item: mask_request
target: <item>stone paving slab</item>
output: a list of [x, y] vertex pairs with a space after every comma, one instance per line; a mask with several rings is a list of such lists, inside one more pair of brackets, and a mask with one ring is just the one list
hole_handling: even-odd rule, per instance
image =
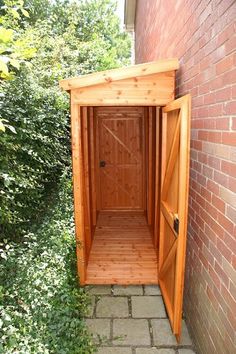
[[131, 345], [135, 346], [142, 345], [149, 345], [151, 344], [149, 328], [148, 323], [148, 321], [144, 319], [115, 319], [113, 323], [113, 344], [118, 345]]
[[124, 295], [128, 296], [135, 295], [143, 295], [143, 288], [141, 284], [140, 286], [138, 285], [124, 286], [114, 285], [113, 290], [113, 294], [116, 295]]
[[144, 288], [144, 295], [161, 295], [161, 292], [159, 286], [155, 285], [145, 285]]
[[[172, 332], [170, 324], [168, 319], [153, 319], [152, 321], [151, 319], [151, 323], [153, 334], [153, 341], [154, 345], [158, 346], [163, 345], [169, 345], [178, 346], [178, 344], [175, 337]], [[192, 342], [189, 335], [185, 322], [183, 320], [182, 325], [182, 332], [180, 345], [192, 345]]]
[[132, 296], [131, 298], [132, 310], [132, 317], [135, 318], [166, 318], [166, 314], [164, 304], [161, 296]]
[[108, 317], [112, 318], [117, 317], [129, 317], [128, 300], [126, 297], [109, 297], [105, 296], [100, 299], [99, 299], [97, 303], [96, 314], [97, 317]]
[[93, 335], [93, 339], [96, 344], [100, 343], [101, 341], [103, 342], [108, 342], [106, 341], [110, 340], [110, 330], [111, 326], [110, 322], [112, 322], [108, 319], [86, 319], [86, 323], [88, 328], [88, 331]]
[[109, 285], [102, 285], [92, 286], [88, 285], [90, 286], [86, 286], [86, 290], [87, 290], [89, 294], [94, 295], [110, 295], [111, 293], [111, 286]]
[[86, 288], [91, 297], [91, 303], [86, 321], [89, 330], [93, 335], [93, 342], [98, 345], [98, 354], [195, 354], [194, 349], [185, 322], [182, 323], [182, 333], [180, 346], [178, 344], [175, 337], [172, 333], [169, 321], [166, 315], [165, 309], [159, 287], [150, 285], [121, 286], [115, 285], [113, 286], [108, 285], [104, 286], [87, 286]]
[[180, 345], [193, 345], [192, 341], [190, 337], [186, 323], [183, 319], [182, 322], [182, 333], [181, 338]]
[[86, 318], [88, 318], [93, 317], [95, 306], [95, 296], [91, 296], [91, 298], [90, 296], [91, 302], [88, 308], [88, 312], [86, 316]]
[[100, 347], [98, 350], [97, 354], [132, 354], [132, 349], [129, 347]]
[[170, 324], [168, 319], [153, 319], [155, 320], [151, 320], [151, 324], [153, 333], [153, 341], [154, 345], [160, 346], [161, 345], [177, 345], [177, 343], [176, 339], [171, 330]]
[[175, 354], [175, 350], [173, 349], [165, 349], [149, 348], [137, 348], [135, 352], [135, 354]]

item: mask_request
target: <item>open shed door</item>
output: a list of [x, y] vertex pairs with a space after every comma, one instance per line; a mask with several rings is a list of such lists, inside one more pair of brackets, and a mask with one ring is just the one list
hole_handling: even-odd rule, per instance
[[189, 161], [190, 139], [190, 96], [186, 95], [170, 103], [163, 108], [162, 133], [162, 151], [161, 174], [161, 196], [160, 229], [159, 283], [165, 303], [173, 332], [179, 342], [181, 332], [183, 293], [187, 229], [188, 192], [189, 186]]

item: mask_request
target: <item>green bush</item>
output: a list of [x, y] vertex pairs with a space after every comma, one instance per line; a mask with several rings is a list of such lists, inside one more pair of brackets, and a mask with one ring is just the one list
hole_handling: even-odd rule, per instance
[[[15, 67], [15, 75], [11, 81], [0, 81], [0, 119], [10, 125], [11, 130], [7, 129], [5, 133], [0, 130], [0, 238], [20, 239], [20, 235], [26, 233], [30, 228], [31, 224], [38, 221], [38, 215], [42, 215], [60, 176], [65, 167], [70, 163], [69, 97], [58, 88], [58, 81], [63, 78], [89, 73], [94, 71], [117, 67], [129, 63], [130, 43], [128, 36], [120, 31], [118, 19], [114, 13], [116, 5], [114, 1], [106, 0], [94, 0], [75, 2], [42, 0], [27, 0], [24, 6], [29, 11], [29, 16], [17, 20], [17, 27], [14, 19], [8, 16], [6, 26], [15, 28], [13, 38], [24, 48], [34, 49], [35, 53], [29, 62], [25, 61], [20, 65], [19, 71]], [[19, 0], [5, 0], [6, 4], [14, 5], [14, 1], [18, 4], [23, 2]], [[0, 39], [0, 54], [1, 52], [1, 37]]]
[[10, 131], [0, 136], [0, 147], [1, 151], [0, 160], [1, 167], [0, 172], [1, 193], [0, 196], [0, 224], [2, 225], [1, 236], [11, 235], [15, 238], [18, 234], [28, 229], [32, 222], [37, 221], [37, 215], [43, 211], [42, 207], [45, 203], [44, 199], [46, 195], [50, 196], [50, 191], [57, 182], [61, 173], [65, 166], [70, 164], [69, 123], [69, 115], [68, 98], [60, 93], [57, 89], [46, 89], [39, 86], [29, 73], [23, 72], [11, 82], [5, 82], [0, 109], [4, 114], [4, 119], [13, 122], [16, 133]]
[[49, 214], [45, 216], [40, 227], [33, 228], [31, 232], [25, 235], [23, 243], [19, 244], [11, 243], [6, 244], [1, 254], [2, 260], [0, 267], [0, 281], [2, 285], [0, 289], [0, 319], [0, 352], [5, 354], [18, 353], [26, 354], [30, 353], [83, 354], [93, 353], [93, 347], [82, 317], [87, 311], [89, 299], [83, 288], [78, 288], [76, 279], [74, 226], [73, 221], [71, 189], [71, 183], [68, 177], [69, 171], [63, 177], [60, 184], [58, 196], [51, 201], [55, 206]]

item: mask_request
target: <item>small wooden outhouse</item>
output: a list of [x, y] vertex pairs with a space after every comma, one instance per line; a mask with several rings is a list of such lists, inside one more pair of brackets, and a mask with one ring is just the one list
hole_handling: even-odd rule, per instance
[[96, 73], [60, 81], [61, 88], [70, 92], [74, 202], [77, 248], [78, 271], [81, 284], [159, 284], [161, 289], [173, 331], [179, 339], [181, 327], [187, 224], [190, 134], [190, 95], [175, 99], [175, 71], [180, 67], [177, 59], [164, 60]]

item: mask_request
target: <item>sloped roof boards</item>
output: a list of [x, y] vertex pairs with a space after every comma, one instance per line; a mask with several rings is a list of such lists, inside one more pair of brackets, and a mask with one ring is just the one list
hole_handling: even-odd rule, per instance
[[87, 106], [117, 105], [162, 106], [174, 99], [175, 79], [175, 72], [179, 67], [178, 59], [166, 59], [122, 68], [105, 71], [63, 80], [60, 81], [60, 87], [67, 91], [71, 91], [71, 95], [74, 103]]

